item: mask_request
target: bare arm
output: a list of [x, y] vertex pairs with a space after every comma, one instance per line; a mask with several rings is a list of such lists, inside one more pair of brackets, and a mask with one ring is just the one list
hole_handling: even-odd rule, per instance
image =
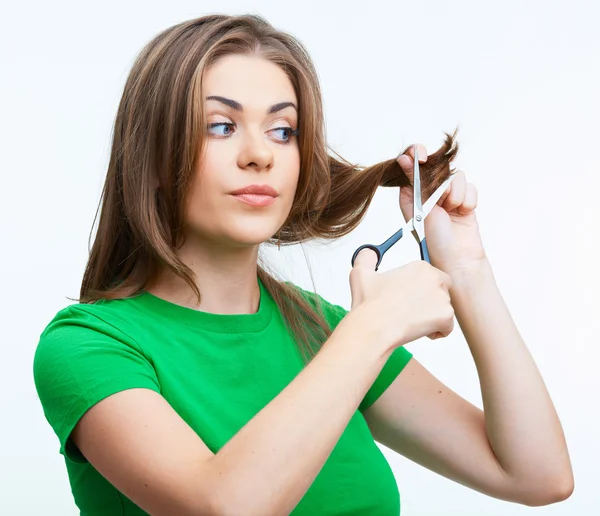
[[145, 389], [133, 389], [113, 395], [95, 405], [82, 417], [73, 434], [74, 442], [91, 464], [117, 488], [151, 515], [287, 515], [302, 498], [318, 474], [365, 395], [384, 365], [392, 350], [377, 342], [382, 340], [370, 332], [366, 314], [357, 308], [344, 318], [317, 355], [291, 383], [214, 455], [201, 440], [159, 394]]
[[520, 336], [496, 286], [491, 269], [486, 266], [472, 275], [454, 279], [452, 295], [457, 317], [473, 355], [480, 380], [485, 413], [449, 389], [413, 359], [393, 383], [374, 404], [365, 411], [365, 417], [376, 440], [428, 468], [455, 481], [493, 497], [533, 506], [545, 505], [566, 499], [573, 490], [574, 480], [566, 443], [558, 417], [535, 363]]

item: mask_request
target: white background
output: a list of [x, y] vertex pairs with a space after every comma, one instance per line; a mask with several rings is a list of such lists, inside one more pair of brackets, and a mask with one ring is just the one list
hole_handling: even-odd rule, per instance
[[[308, 47], [321, 77], [330, 145], [350, 160], [367, 165], [396, 156], [406, 145], [420, 141], [432, 153], [441, 145], [444, 133], [460, 126], [457, 165], [479, 189], [478, 213], [482, 234], [501, 292], [544, 377], [563, 422], [575, 471], [576, 490], [567, 502], [535, 509], [490, 499], [430, 472], [385, 449], [396, 475], [403, 499], [403, 516], [442, 515], [593, 515], [599, 512], [600, 455], [598, 413], [600, 395], [599, 350], [598, 198], [600, 163], [600, 6], [594, 2], [512, 1], [493, 2], [312, 2], [219, 1], [211, 2], [14, 2], [1, 8], [0, 125], [1, 158], [0, 206], [2, 295], [0, 310], [0, 515], [76, 515], [57, 439], [43, 417], [32, 379], [32, 357], [41, 331], [58, 310], [71, 303], [65, 296], [77, 297], [88, 251], [88, 239], [108, 162], [111, 129], [124, 82], [137, 52], [161, 30], [178, 22], [213, 12], [262, 14], [274, 25], [295, 35]], [[379, 243], [396, 231], [402, 220], [395, 189], [380, 189], [364, 222], [350, 235], [333, 243], [265, 251], [296, 284], [312, 289], [304, 252], [308, 258], [319, 293], [331, 301], [350, 308], [348, 277], [352, 252], [362, 243]], [[408, 346], [418, 359], [458, 393], [481, 407], [477, 375], [459, 325], [449, 338], [433, 342], [425, 338]], [[419, 258], [414, 240], [407, 238], [386, 255], [381, 271]]]

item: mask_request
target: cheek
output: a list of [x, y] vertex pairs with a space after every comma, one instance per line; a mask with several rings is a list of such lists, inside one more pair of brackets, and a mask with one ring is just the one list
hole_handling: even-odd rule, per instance
[[202, 181], [209, 185], [219, 181], [223, 176], [223, 172], [229, 169], [232, 165], [230, 159], [227, 159], [230, 153], [225, 149], [208, 143], [205, 153], [200, 161], [201, 165], [196, 175], [203, 180]]
[[206, 152], [201, 162], [201, 167], [197, 169], [192, 183], [190, 189], [186, 211], [188, 222], [195, 226], [202, 225], [213, 218], [212, 214], [218, 207], [215, 203], [220, 196], [227, 189], [227, 185], [223, 181], [221, 172], [224, 166], [219, 158], [219, 153], [215, 152]]
[[296, 147], [286, 158], [286, 166], [285, 168], [287, 171], [286, 177], [289, 178], [287, 183], [289, 187], [295, 189], [297, 185], [300, 173], [300, 157], [298, 148]]
[[210, 205], [212, 200], [216, 200], [233, 187], [227, 173], [234, 165], [228, 157], [229, 153], [215, 147], [209, 145], [201, 161], [201, 166], [197, 169], [193, 189], [194, 195], [196, 199], [203, 199], [206, 206]]

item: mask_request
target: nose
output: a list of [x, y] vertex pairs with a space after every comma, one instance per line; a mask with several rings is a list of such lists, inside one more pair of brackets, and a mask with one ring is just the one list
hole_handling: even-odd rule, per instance
[[249, 168], [254, 168], [258, 171], [267, 170], [273, 166], [274, 154], [272, 148], [266, 140], [267, 136], [259, 130], [254, 131], [247, 131], [242, 139], [242, 143], [238, 159], [238, 166], [244, 169]]

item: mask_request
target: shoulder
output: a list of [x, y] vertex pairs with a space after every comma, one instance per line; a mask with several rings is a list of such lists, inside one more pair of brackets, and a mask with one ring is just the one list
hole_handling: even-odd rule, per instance
[[[129, 335], [125, 324], [118, 324], [126, 321], [126, 317], [118, 312], [112, 304], [121, 301], [117, 300], [106, 303], [79, 304], [72, 304], [58, 311], [41, 333], [38, 347], [42, 344], [47, 345], [61, 337], [67, 336], [74, 337], [79, 336], [84, 337], [96, 333], [120, 340], [133, 340]], [[67, 345], [70, 339], [65, 340], [61, 339]]]
[[52, 342], [58, 336], [84, 336], [96, 333], [131, 344], [135, 341], [134, 336], [136, 327], [140, 325], [141, 319], [148, 318], [146, 314], [137, 307], [136, 298], [124, 298], [126, 299], [100, 300], [93, 303], [77, 303], [69, 305], [57, 312], [43, 330], [40, 336], [40, 343]]
[[119, 308], [125, 305], [119, 305], [121, 300], [88, 304], [72, 304], [58, 311], [42, 331], [35, 349], [33, 360], [34, 377], [38, 379], [45, 377], [59, 368], [63, 371], [66, 367], [73, 369], [74, 364], [80, 364], [84, 361], [100, 360], [107, 355], [132, 355], [143, 356], [142, 349], [132, 335], [132, 321], [127, 321], [127, 312]]
[[68, 444], [69, 435], [82, 415], [97, 402], [117, 392], [132, 388], [147, 388], [160, 393], [159, 383], [151, 361], [138, 344], [129, 334], [126, 325], [122, 328], [117, 315], [124, 317], [121, 310], [111, 314], [114, 309], [100, 304], [73, 304], [59, 311], [41, 333], [33, 358], [33, 376], [34, 384], [46, 418], [60, 439], [61, 452], [76, 460], [82, 459]]

